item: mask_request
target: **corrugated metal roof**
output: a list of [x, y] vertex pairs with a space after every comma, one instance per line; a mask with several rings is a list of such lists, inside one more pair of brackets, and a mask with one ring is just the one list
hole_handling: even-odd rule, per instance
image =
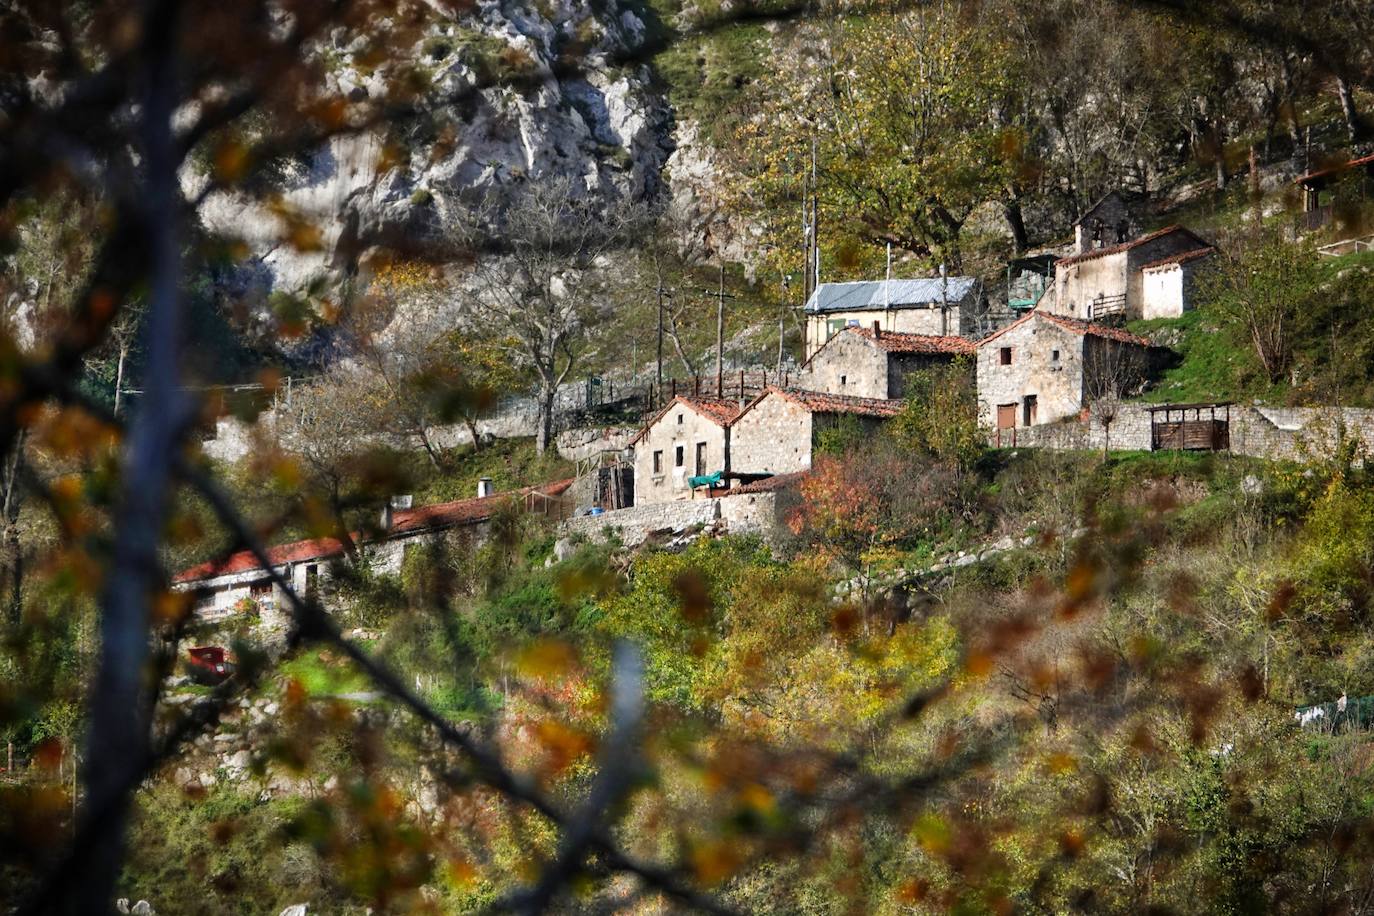
[[820, 313], [889, 308], [897, 309], [927, 307], [941, 303], [943, 286], [947, 281], [947, 291], [943, 294], [950, 304], [960, 304], [974, 292], [978, 283], [977, 278], [952, 276], [943, 281], [940, 277], [835, 283], [822, 283], [807, 302], [804, 310], [809, 313]]

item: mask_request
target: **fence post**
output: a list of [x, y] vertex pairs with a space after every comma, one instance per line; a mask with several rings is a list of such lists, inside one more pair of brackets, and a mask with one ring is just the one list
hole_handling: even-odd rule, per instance
[[745, 371], [741, 368], [740, 375], [740, 390], [739, 396], [742, 401], [745, 397]]
[[675, 378], [671, 380], [671, 384], [672, 396], [675, 398], [677, 395], [677, 383]]

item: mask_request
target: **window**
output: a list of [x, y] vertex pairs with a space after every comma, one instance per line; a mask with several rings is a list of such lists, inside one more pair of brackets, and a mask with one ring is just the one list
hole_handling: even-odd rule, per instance
[[999, 351], [999, 357], [1000, 365], [1007, 366], [1012, 364], [1012, 347], [1002, 347]]
[[1060, 352], [1058, 349], [1054, 349], [1051, 356], [1052, 362], [1056, 362], [1056, 363], [1060, 361]]
[[684, 415], [680, 412], [677, 416], [677, 424], [681, 426], [684, 422]]
[[840, 386], [843, 387], [846, 385], [847, 379], [846, 375], [840, 375]]
[[663, 470], [662, 464], [663, 462], [663, 454], [662, 450], [653, 451], [653, 473], [656, 475], [662, 474]]
[[675, 467], [684, 467], [685, 455], [684, 446], [678, 445], [675, 449]]
[[846, 325], [845, 319], [831, 319], [826, 322], [826, 326], [827, 332], [826, 336], [827, 340], [842, 330]]
[[1031, 426], [1036, 423], [1037, 413], [1037, 396], [1033, 394], [1024, 396], [1023, 407], [1023, 426]]

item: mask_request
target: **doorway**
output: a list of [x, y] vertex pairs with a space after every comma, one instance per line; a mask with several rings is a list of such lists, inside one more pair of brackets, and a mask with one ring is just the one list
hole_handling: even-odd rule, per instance
[[1027, 427], [1035, 425], [1037, 416], [1037, 396], [1033, 394], [1024, 396], [1023, 403], [1023, 421], [1022, 425]]
[[1000, 447], [1004, 445], [1015, 445], [1016, 435], [1016, 427], [1017, 403], [997, 405], [996, 428], [996, 444]]

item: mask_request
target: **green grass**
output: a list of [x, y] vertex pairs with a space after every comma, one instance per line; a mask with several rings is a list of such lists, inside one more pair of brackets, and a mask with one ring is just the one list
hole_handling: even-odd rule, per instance
[[326, 649], [308, 649], [280, 666], [280, 673], [284, 678], [298, 680], [309, 696], [315, 697], [336, 696], [342, 694], [363, 692], [371, 689], [371, 684], [348, 660]]
[[436, 471], [423, 453], [406, 456], [413, 475], [415, 505], [423, 505], [475, 496], [479, 477], [490, 477], [497, 492], [573, 477], [575, 466], [562, 458], [551, 447], [542, 457], [536, 453], [533, 438], [517, 439], [499, 439], [479, 450], [464, 446], [448, 451], [444, 456], [444, 466]]
[[1177, 363], [1166, 370], [1141, 397], [1151, 403], [1182, 402], [1254, 398], [1265, 400], [1283, 399], [1282, 387], [1261, 385], [1255, 381], [1255, 360], [1251, 350], [1237, 342], [1230, 331], [1219, 326], [1202, 308], [1175, 319], [1160, 319], [1130, 322], [1129, 329], [1167, 347], [1177, 353]]

